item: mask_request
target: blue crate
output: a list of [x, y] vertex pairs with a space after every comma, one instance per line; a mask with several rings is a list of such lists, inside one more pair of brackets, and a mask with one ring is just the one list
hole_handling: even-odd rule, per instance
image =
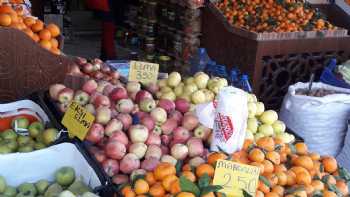
[[336, 66], [336, 60], [332, 58], [328, 66], [325, 68], [324, 69], [320, 78], [320, 81], [327, 84], [338, 87], [350, 89], [350, 85], [343, 80], [337, 78], [333, 71], [335, 70]]

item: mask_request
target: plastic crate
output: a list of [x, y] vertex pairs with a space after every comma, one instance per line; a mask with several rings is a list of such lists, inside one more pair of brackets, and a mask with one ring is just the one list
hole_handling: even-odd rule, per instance
[[340, 78], [335, 75], [334, 70], [335, 70], [337, 65], [336, 64], [336, 60], [331, 60], [331, 61], [327, 67], [325, 67], [320, 78], [320, 81], [327, 84], [338, 87], [350, 89], [350, 85]]

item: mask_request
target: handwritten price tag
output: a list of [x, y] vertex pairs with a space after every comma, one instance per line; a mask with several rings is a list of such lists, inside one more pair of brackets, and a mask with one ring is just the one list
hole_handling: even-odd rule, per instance
[[84, 140], [90, 128], [94, 121], [95, 117], [90, 113], [86, 111], [86, 109], [81, 106], [77, 103], [76, 102], [72, 102], [69, 106], [63, 117], [62, 122], [63, 125], [68, 129], [69, 135], [70, 136], [75, 136], [79, 138], [80, 140]]
[[258, 184], [260, 169], [257, 167], [238, 163], [230, 161], [224, 160], [218, 160], [216, 167], [214, 176], [213, 185], [219, 185], [223, 187], [223, 189], [219, 191], [226, 194], [229, 196], [235, 196], [243, 197], [243, 190], [250, 194], [250, 195], [255, 196], [256, 190]]
[[159, 69], [159, 64], [150, 63], [146, 62], [132, 61], [130, 62], [129, 81], [138, 81], [144, 84], [147, 84], [152, 82], [156, 82], [157, 80]]

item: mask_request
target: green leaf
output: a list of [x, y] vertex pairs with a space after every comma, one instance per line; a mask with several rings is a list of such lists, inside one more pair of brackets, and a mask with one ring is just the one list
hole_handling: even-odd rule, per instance
[[181, 191], [185, 192], [189, 192], [195, 194], [193, 195], [198, 196], [200, 195], [200, 191], [198, 187], [194, 183], [189, 180], [184, 176], [181, 176], [180, 179], [180, 183]]
[[270, 182], [269, 181], [266, 177], [260, 175], [259, 178], [259, 180], [263, 182], [264, 184], [270, 188], [271, 186]]
[[243, 192], [243, 197], [252, 197], [252, 195], [251, 195], [246, 191], [244, 189], [242, 190]]
[[248, 153], [255, 148], [255, 145], [254, 144], [250, 144], [247, 149], [247, 151]]
[[303, 191], [304, 189], [304, 187], [302, 186], [298, 187], [295, 187], [289, 188], [285, 190], [285, 194], [292, 194], [299, 191]]
[[227, 197], [227, 195], [225, 193], [219, 192], [220, 193], [222, 197]]
[[312, 193], [311, 197], [323, 197], [323, 195], [321, 191], [316, 191]]
[[282, 148], [282, 145], [278, 144], [276, 145], [275, 146], [275, 151], [280, 152]]
[[175, 166], [176, 170], [176, 174], [179, 176], [180, 175], [182, 171], [183, 161], [182, 160], [178, 160]]
[[320, 172], [324, 172], [324, 166], [321, 162], [320, 167]]
[[327, 184], [329, 179], [330, 175], [326, 175], [322, 177], [321, 181], [325, 184]]
[[209, 185], [209, 186], [202, 188], [201, 189], [201, 196], [205, 195], [211, 192], [216, 192], [222, 189], [223, 189], [223, 187], [218, 185]]
[[198, 181], [198, 185], [200, 189], [204, 188], [208, 186], [209, 186], [210, 182], [210, 178], [208, 174], [206, 173], [203, 175], [202, 175]]
[[328, 189], [331, 191], [335, 192], [337, 195], [338, 196], [342, 196], [342, 192], [336, 187], [336, 185], [331, 184], [327, 184]]
[[346, 182], [350, 181], [350, 174], [349, 173], [345, 168], [341, 167], [339, 169], [339, 173], [340, 177], [344, 179], [345, 181], [346, 179]]

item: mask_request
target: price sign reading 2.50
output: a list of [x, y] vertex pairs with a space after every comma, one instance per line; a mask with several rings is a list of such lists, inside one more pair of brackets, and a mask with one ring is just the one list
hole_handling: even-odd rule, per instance
[[260, 170], [258, 167], [241, 164], [230, 161], [224, 160], [218, 160], [216, 166], [213, 184], [216, 185], [220, 185], [224, 188], [220, 192], [224, 193], [228, 196], [243, 196], [243, 190], [250, 194], [250, 195], [255, 196], [257, 186], [259, 177]]
[[150, 63], [146, 62], [132, 61], [130, 62], [129, 81], [138, 81], [144, 84], [147, 84], [152, 82], [156, 82], [157, 80], [159, 68], [159, 64]]
[[75, 136], [82, 140], [84, 139], [92, 124], [95, 118], [93, 115], [86, 111], [86, 109], [81, 106], [77, 103], [76, 102], [72, 102], [69, 106], [62, 120], [62, 124], [67, 128], [70, 136]]

